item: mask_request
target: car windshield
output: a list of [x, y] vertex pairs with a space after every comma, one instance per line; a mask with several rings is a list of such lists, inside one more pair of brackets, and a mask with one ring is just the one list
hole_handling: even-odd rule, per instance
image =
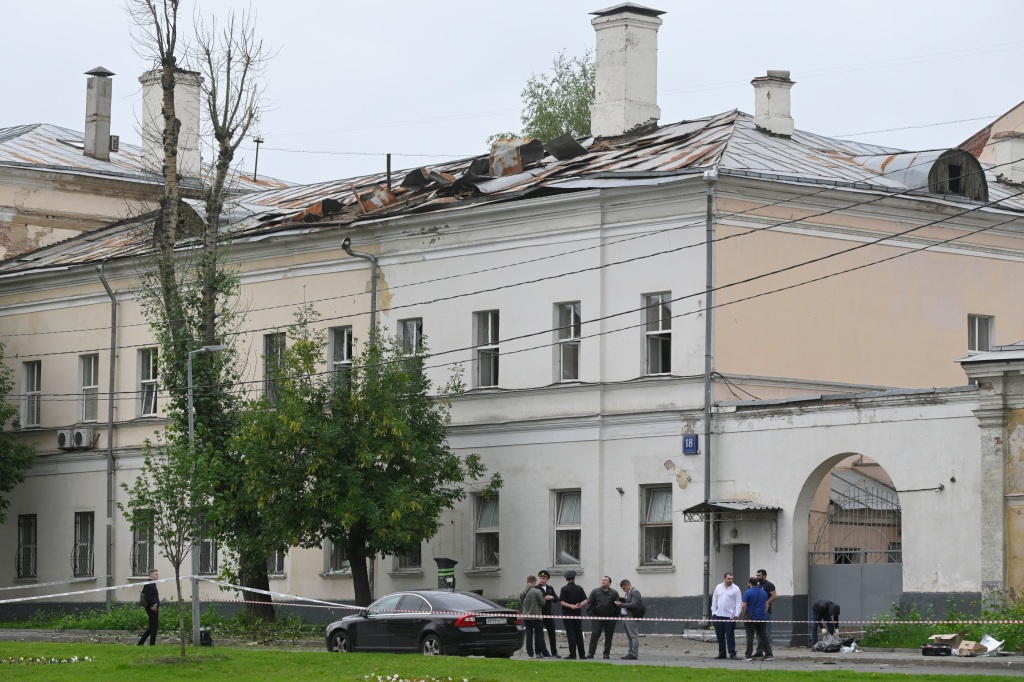
[[481, 611], [499, 609], [504, 608], [494, 603], [477, 595], [458, 593], [441, 593], [439, 594], [431, 594], [427, 597], [436, 610], [465, 611]]

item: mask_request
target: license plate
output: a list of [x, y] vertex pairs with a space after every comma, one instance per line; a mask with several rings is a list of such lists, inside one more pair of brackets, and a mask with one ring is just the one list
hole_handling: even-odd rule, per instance
[[503, 618], [485, 618], [485, 624], [490, 625], [503, 625], [507, 623], [507, 619]]

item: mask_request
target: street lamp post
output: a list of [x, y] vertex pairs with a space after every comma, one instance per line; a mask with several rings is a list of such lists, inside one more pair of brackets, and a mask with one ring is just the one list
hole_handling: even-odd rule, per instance
[[[223, 351], [228, 347], [224, 345], [208, 345], [189, 352], [187, 358], [187, 392], [188, 414], [188, 432], [190, 453], [194, 456], [194, 438], [193, 376], [192, 369], [193, 356], [197, 354], [203, 354]], [[194, 543], [191, 550], [192, 594], [192, 640], [193, 646], [199, 646], [200, 640], [200, 616], [198, 575], [200, 570], [199, 548]]]

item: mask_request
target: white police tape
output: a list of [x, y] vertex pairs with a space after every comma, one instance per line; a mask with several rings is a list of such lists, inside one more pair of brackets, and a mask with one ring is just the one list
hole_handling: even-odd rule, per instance
[[87, 582], [91, 582], [96, 579], [92, 577], [85, 577], [81, 578], [74, 578], [58, 581], [43, 583], [27, 583], [20, 585], [5, 587], [0, 587], [0, 591], [17, 590], [34, 589], [51, 586]]
[[[0, 604], [5, 604], [39, 600], [94, 593], [98, 593], [129, 588], [135, 588], [150, 582], [159, 583], [176, 580], [173, 578], [165, 578], [154, 581], [147, 580], [138, 582], [107, 587], [98, 588], [40, 595], [7, 599], [0, 599]], [[47, 583], [42, 585], [32, 586], [37, 587], [45, 585], [64, 584], [64, 581], [54, 583]], [[182, 580], [188, 579], [192, 576], [182, 577]]]

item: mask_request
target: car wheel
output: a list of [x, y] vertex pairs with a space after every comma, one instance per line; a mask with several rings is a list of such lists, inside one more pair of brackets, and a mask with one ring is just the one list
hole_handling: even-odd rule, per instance
[[420, 643], [420, 651], [423, 655], [434, 656], [443, 655], [443, 647], [441, 641], [437, 635], [433, 634], [427, 634]]
[[349, 653], [351, 650], [348, 634], [343, 631], [339, 630], [332, 634], [330, 641], [330, 651], [342, 653]]

